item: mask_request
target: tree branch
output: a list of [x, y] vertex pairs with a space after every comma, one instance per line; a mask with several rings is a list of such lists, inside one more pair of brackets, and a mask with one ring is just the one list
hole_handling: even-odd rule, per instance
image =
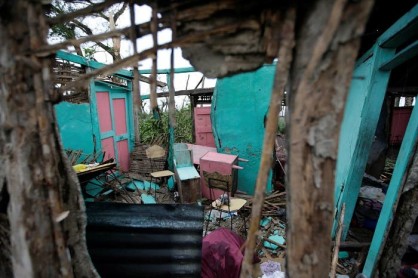
[[[76, 26], [88, 35], [92, 37], [93, 33], [91, 29], [83, 23], [76, 19], [73, 20], [73, 21]], [[97, 41], [96, 44], [112, 56], [113, 60], [116, 60], [116, 56], [114, 52], [112, 47], [110, 47], [99, 41]]]
[[[117, 22], [118, 18], [123, 14], [126, 9], [128, 5], [127, 1], [126, 3], [125, 1], [122, 6], [114, 15], [114, 21]], [[133, 25], [135, 22], [130, 23]]]
[[94, 4], [85, 8], [69, 13], [59, 15], [55, 17], [47, 19], [47, 24], [52, 25], [66, 22], [74, 19], [78, 17], [89, 15], [93, 13], [97, 13], [113, 5], [113, 4], [121, 2], [120, 0], [107, 0], [105, 1], [100, 3]]
[[[81, 45], [82, 43], [91, 42], [96, 42], [108, 39], [115, 36], [128, 36], [130, 31], [132, 27], [127, 27], [122, 29], [106, 32], [101, 34], [93, 35], [88, 36], [77, 39], [67, 40], [63, 42], [55, 44], [42, 47], [34, 51], [41, 56], [45, 55], [49, 55], [49, 54], [65, 48], [69, 46], [77, 45]], [[150, 34], [150, 22], [135, 25], [136, 32], [137, 34], [146, 35]], [[166, 27], [160, 27], [159, 31], [160, 30]]]
[[[68, 83], [64, 87], [60, 88], [61, 93], [62, 92], [71, 88], [83, 88], [88, 83], [90, 79], [96, 76], [101, 75], [113, 73], [119, 69], [124, 67], [128, 67], [134, 65], [139, 61], [152, 57], [154, 52], [154, 48], [150, 48], [141, 52], [115, 62], [112, 64], [96, 70], [92, 72], [85, 74], [72, 82]], [[158, 49], [164, 49], [183, 46], [188, 44], [201, 42], [210, 36], [221, 33], [223, 34], [234, 33], [238, 29], [242, 28], [247, 25], [252, 26], [251, 20], [247, 21], [235, 22], [217, 27], [212, 29], [203, 31], [197, 32], [179, 37], [173, 41], [157, 46]]]

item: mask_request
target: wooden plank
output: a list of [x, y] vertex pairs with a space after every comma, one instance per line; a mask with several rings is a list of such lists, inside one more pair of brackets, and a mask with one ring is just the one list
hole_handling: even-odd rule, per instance
[[[335, 185], [336, 219], [338, 219], [338, 215], [341, 210], [342, 203], [346, 203], [346, 209], [344, 221], [343, 240], [346, 237], [356, 203], [367, 162], [384, 99], [386, 90], [390, 75], [390, 71], [383, 71], [377, 70], [382, 61], [390, 59], [396, 52], [391, 49], [383, 49], [376, 45], [371, 56], [355, 69], [346, 105], [340, 133]], [[334, 220], [333, 234], [335, 234], [336, 228], [336, 224]], [[359, 76], [363, 78], [355, 78]]]
[[[175, 96], [180, 96], [184, 95], [189, 96], [193, 96], [203, 94], [213, 95], [214, 88], [198, 88], [200, 89], [181, 90], [175, 92]], [[157, 93], [157, 98], [164, 97], [168, 97], [170, 93], [166, 92], [159, 92], [161, 93]], [[149, 99], [150, 95], [141, 95], [142, 99]]]
[[[85, 57], [80, 56], [72, 54], [67, 52], [61, 51], [57, 51], [56, 56], [57, 58], [61, 59], [82, 65], [95, 69], [99, 69], [104, 67], [107, 65], [96, 61], [86, 59]], [[133, 73], [129, 70], [121, 69], [113, 73], [122, 77], [132, 79]], [[141, 82], [150, 83], [150, 78], [147, 77], [140, 74], [139, 78]], [[165, 82], [157, 81], [157, 86], [162, 87], [168, 86]]]
[[395, 48], [400, 46], [404, 43], [408, 41], [413, 35], [417, 33], [418, 29], [418, 3], [407, 13], [399, 19], [387, 30], [379, 37], [378, 42], [379, 46], [386, 48]]
[[362, 272], [368, 277], [373, 277], [377, 262], [382, 251], [393, 217], [393, 213], [396, 209], [397, 201], [399, 198], [406, 172], [411, 162], [411, 158], [414, 152], [414, 149], [418, 141], [418, 105], [416, 105], [413, 110], [397, 159], [394, 171], [392, 177], [385, 199], [375, 231], [371, 244], [371, 246]]
[[[182, 68], [176, 68], [174, 69], [174, 73], [183, 73], [198, 72], [192, 67], [184, 67]], [[157, 72], [157, 74], [169, 74], [171, 69], [158, 69]], [[151, 74], [151, 69], [148, 69], [144, 70], [140, 70], [139, 72], [142, 74]]]
[[416, 40], [416, 41], [405, 48], [403, 49], [387, 62], [380, 66], [380, 69], [386, 71], [391, 70], [397, 67], [410, 59], [411, 59], [417, 55], [418, 55], [418, 40]]

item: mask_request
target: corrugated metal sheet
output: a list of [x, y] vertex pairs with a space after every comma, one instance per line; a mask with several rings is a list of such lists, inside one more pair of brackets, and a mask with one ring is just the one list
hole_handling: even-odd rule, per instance
[[87, 245], [94, 264], [102, 277], [201, 277], [201, 255], [203, 220], [203, 207], [196, 205], [139, 205], [115, 203], [87, 203], [87, 214], [88, 218], [87, 233]]

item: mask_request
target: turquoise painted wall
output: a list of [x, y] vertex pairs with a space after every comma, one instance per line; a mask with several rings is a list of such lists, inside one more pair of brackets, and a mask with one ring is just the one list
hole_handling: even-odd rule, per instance
[[82, 150], [86, 154], [91, 154], [94, 152], [93, 133], [93, 127], [92, 123], [89, 103], [76, 104], [67, 102], [62, 102], [54, 106], [60, 135], [63, 145], [65, 149]]
[[[240, 166], [245, 168], [242, 170], [238, 170], [238, 189], [247, 192], [249, 195], [254, 193], [260, 162], [265, 127], [264, 126], [264, 119], [267, 113], [273, 85], [273, 81], [275, 69], [275, 65], [267, 65], [254, 72], [244, 73], [217, 80], [212, 103], [212, 114], [211, 112], [213, 130], [216, 145], [219, 152], [229, 154], [239, 155], [239, 157], [250, 160], [247, 162], [240, 162]], [[270, 173], [267, 186], [268, 191], [272, 190]]]

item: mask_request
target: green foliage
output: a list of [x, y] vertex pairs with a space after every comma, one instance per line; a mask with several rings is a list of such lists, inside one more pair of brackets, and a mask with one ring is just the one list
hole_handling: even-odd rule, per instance
[[[160, 113], [161, 118], [158, 120], [153, 117], [152, 113], [143, 114], [139, 121], [140, 129], [140, 136], [142, 144], [158, 144], [163, 146], [167, 146], [169, 139], [168, 116], [168, 112], [166, 111]], [[175, 133], [175, 142], [192, 143], [192, 123], [191, 110], [190, 106], [186, 106], [176, 111], [176, 125], [174, 133]]]
[[93, 59], [94, 58], [94, 54], [97, 53], [97, 49], [96, 51], [95, 47], [85, 47], [84, 50], [84, 56], [89, 59]]
[[278, 132], [281, 134], [285, 134], [286, 130], [286, 124], [285, 117], [279, 117], [278, 128]]

